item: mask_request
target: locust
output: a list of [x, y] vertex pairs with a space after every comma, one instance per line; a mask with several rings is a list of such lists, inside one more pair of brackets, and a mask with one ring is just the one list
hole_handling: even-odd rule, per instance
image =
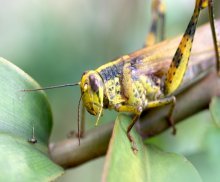
[[[167, 72], [162, 71], [154, 68], [150, 69], [148, 64], [148, 59], [147, 55], [131, 56], [136, 54], [125, 55], [113, 61], [103, 65], [94, 70], [87, 71], [83, 73], [80, 82], [36, 89], [23, 90], [26, 91], [32, 91], [43, 90], [61, 87], [80, 85], [81, 93], [79, 104], [82, 101], [84, 108], [92, 115], [97, 116], [96, 125], [97, 125], [105, 109], [113, 109], [118, 112], [124, 112], [133, 114], [132, 121], [126, 131], [128, 139], [131, 143], [131, 147], [134, 151], [138, 151], [134, 140], [130, 133], [131, 130], [144, 110], [167, 105], [171, 105], [169, 113], [167, 115], [168, 121], [173, 128], [173, 135], [176, 131], [172, 117], [174, 110], [176, 101], [175, 94], [176, 90], [180, 87], [189, 62], [190, 55], [199, 15], [201, 10], [207, 8], [209, 9], [209, 16], [216, 57], [216, 66], [218, 75], [220, 75], [220, 62], [216, 35], [214, 23], [213, 8], [213, 0], [196, 0], [194, 10], [191, 18], [173, 57]], [[150, 32], [146, 40], [145, 46], [152, 45], [155, 41], [155, 36], [157, 32], [157, 25], [158, 19], [162, 19], [162, 24], [164, 24], [165, 17], [164, 15], [165, 9], [161, 1], [157, 0], [153, 0], [153, 10], [154, 14]], [[79, 118], [78, 121], [78, 134], [80, 134], [79, 123]]]

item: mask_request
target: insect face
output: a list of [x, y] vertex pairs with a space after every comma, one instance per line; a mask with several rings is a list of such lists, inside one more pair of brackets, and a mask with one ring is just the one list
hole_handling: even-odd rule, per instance
[[102, 79], [98, 73], [94, 71], [88, 71], [82, 76], [80, 84], [81, 92], [82, 96], [83, 104], [86, 108], [89, 113], [96, 116], [101, 114], [103, 106], [104, 90], [104, 84]]

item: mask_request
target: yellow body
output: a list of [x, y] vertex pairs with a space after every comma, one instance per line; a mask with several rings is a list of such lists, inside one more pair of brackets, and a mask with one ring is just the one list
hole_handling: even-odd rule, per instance
[[[199, 14], [201, 9], [209, 7], [209, 14], [217, 62], [217, 70], [220, 76], [220, 62], [215, 29], [214, 24], [212, 0], [196, 0], [194, 11], [190, 21], [180, 43], [173, 58], [167, 73], [162, 72], [161, 70], [153, 71], [150, 69], [145, 69], [147, 65], [147, 57], [145, 56], [131, 57], [126, 55], [113, 62], [108, 63], [100, 67], [94, 71], [90, 71], [83, 75], [80, 84], [83, 103], [89, 113], [98, 116], [96, 124], [98, 124], [99, 119], [103, 112], [103, 108], [114, 109], [119, 112], [127, 112], [135, 114], [132, 122], [127, 129], [127, 134], [128, 138], [132, 144], [132, 148], [135, 152], [137, 150], [135, 143], [130, 133], [130, 131], [141, 114], [144, 109], [151, 108], [171, 104], [170, 113], [169, 111], [168, 118], [169, 123], [173, 128], [173, 134], [175, 134], [174, 122], [172, 119], [172, 114], [174, 110], [176, 100], [173, 94], [180, 86], [187, 68], [192, 46]], [[161, 0], [153, 0], [152, 8], [153, 12], [152, 24], [150, 30], [149, 36], [147, 37], [145, 45], [149, 45], [154, 44], [157, 31], [157, 24], [158, 18], [161, 18], [163, 28], [165, 19], [164, 12], [165, 10]], [[162, 28], [161, 39], [163, 39], [164, 30]], [[158, 71], [163, 73], [158, 74]]]
[[[114, 109], [120, 112], [128, 112], [140, 115], [143, 110], [147, 107], [149, 102], [157, 100], [164, 97], [163, 92], [161, 86], [161, 78], [158, 77], [152, 74], [151, 75], [139, 74], [136, 65], [140, 64], [142, 60], [138, 58], [131, 59], [129, 56], [123, 56], [123, 57], [113, 62], [111, 62], [100, 67], [94, 71], [90, 71], [83, 75], [80, 83], [82, 94], [82, 98], [84, 105], [87, 109], [88, 112], [94, 115], [101, 115], [101, 107], [105, 108]], [[97, 90], [92, 88], [93, 87], [97, 88]], [[99, 97], [102, 95], [102, 98]]]
[[[164, 68], [158, 65], [155, 67], [151, 62], [151, 66], [148, 65], [150, 61], [146, 55], [126, 55], [112, 62], [110, 62], [94, 70], [86, 72], [83, 75], [80, 82], [75, 84], [67, 84], [59, 86], [54, 86], [41, 89], [27, 90], [25, 91], [32, 91], [49, 89], [68, 86], [80, 85], [81, 91], [81, 96], [84, 106], [90, 114], [97, 116], [96, 126], [104, 109], [114, 109], [119, 112], [126, 112], [133, 113], [134, 117], [132, 122], [127, 129], [127, 135], [130, 141], [134, 144], [134, 142], [129, 132], [139, 117], [143, 110], [150, 108], [171, 104], [171, 108], [168, 117], [169, 122], [173, 127], [173, 133], [175, 133], [174, 123], [172, 120], [172, 115], [175, 105], [175, 98], [173, 95], [175, 91], [179, 88], [187, 68], [197, 23], [199, 14], [201, 9], [208, 7], [209, 11], [210, 23], [213, 37], [217, 63], [217, 71], [220, 76], [220, 62], [216, 34], [214, 24], [212, 0], [196, 0], [196, 2], [193, 14], [185, 32], [169, 67], [167, 72], [164, 72]], [[146, 45], [154, 44], [157, 31], [157, 23], [159, 18], [161, 18], [163, 28], [165, 17], [165, 9], [162, 0], [153, 0], [152, 6], [153, 12], [152, 24], [151, 26], [149, 35], [146, 40]], [[161, 35], [161, 39], [163, 39], [164, 30], [162, 28]], [[135, 146], [132, 145], [133, 149], [136, 150]]]
[[[105, 108], [106, 109], [113, 109], [119, 112], [126, 112], [134, 114], [132, 122], [127, 129], [127, 135], [132, 145], [133, 150], [136, 150], [135, 143], [130, 134], [130, 131], [141, 114], [143, 110], [166, 105], [171, 104], [170, 113], [169, 111], [168, 118], [169, 124], [173, 126], [173, 133], [175, 133], [174, 123], [172, 119], [172, 115], [176, 101], [173, 95], [175, 91], [179, 88], [185, 74], [190, 56], [194, 36], [200, 10], [209, 6], [209, 14], [217, 62], [217, 70], [220, 76], [220, 62], [216, 34], [214, 24], [212, 0], [197, 0], [193, 14], [186, 30], [173, 58], [168, 71], [164, 72], [165, 68], [157, 64], [157, 66], [145, 55], [137, 53], [141, 51], [136, 51], [136, 54], [126, 55], [112, 62], [110, 62], [94, 70], [88, 71], [83, 74], [80, 82], [72, 84], [67, 84], [36, 89], [24, 90], [25, 91], [36, 91], [71, 86], [80, 85], [81, 91], [81, 100], [82, 98], [84, 108], [91, 114], [97, 116], [96, 126]], [[152, 23], [149, 35], [146, 40], [146, 45], [154, 44], [157, 31], [157, 22], [160, 17], [164, 28], [165, 10], [162, 0], [153, 0], [152, 6], [153, 14]], [[81, 136], [78, 118], [78, 136]], [[161, 39], [163, 39], [164, 29], [162, 28], [161, 35]]]
[[[206, 7], [209, 5], [208, 0], [197, 0], [195, 7], [194, 12], [186, 30], [174, 56], [168, 72], [163, 75], [158, 76], [158, 75], [147, 71], [142, 68], [146, 61], [147, 58], [143, 56], [135, 57], [130, 57], [126, 55], [113, 62], [108, 63], [100, 67], [94, 71], [90, 71], [83, 75], [80, 84], [83, 103], [89, 113], [94, 115], [98, 115], [98, 120], [102, 113], [102, 108], [114, 109], [119, 112], [127, 112], [132, 113], [138, 116], [147, 108], [156, 107], [168, 104], [172, 104], [172, 112], [175, 104], [175, 99], [172, 95], [179, 87], [186, 71], [191, 50], [199, 14], [201, 9]], [[158, 2], [156, 7], [160, 8]], [[160, 2], [158, 0], [154, 1]], [[171, 111], [170, 118], [172, 113]]]

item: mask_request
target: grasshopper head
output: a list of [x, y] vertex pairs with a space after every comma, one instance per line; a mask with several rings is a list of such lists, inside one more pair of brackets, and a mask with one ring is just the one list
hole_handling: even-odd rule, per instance
[[83, 104], [86, 108], [89, 113], [96, 116], [97, 114], [100, 118], [100, 116], [102, 113], [103, 106], [104, 90], [104, 86], [103, 81], [99, 74], [97, 72], [93, 71], [89, 71], [85, 73], [84, 73], [81, 79], [80, 85], [81, 89]]

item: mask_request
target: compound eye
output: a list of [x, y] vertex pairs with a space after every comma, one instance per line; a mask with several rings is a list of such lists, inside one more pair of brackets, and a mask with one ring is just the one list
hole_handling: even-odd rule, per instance
[[89, 80], [91, 88], [94, 92], [98, 92], [99, 88], [99, 83], [97, 79], [96, 79], [94, 75], [90, 75], [89, 78]]

